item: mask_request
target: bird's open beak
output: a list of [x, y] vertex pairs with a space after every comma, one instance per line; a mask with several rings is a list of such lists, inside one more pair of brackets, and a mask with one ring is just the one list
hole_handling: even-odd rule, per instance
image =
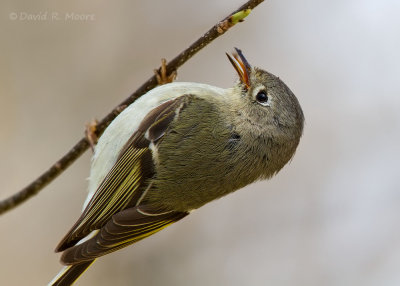
[[235, 49], [236, 53], [235, 51], [232, 55], [232, 56], [227, 53], [226, 54], [229, 60], [239, 75], [240, 79], [247, 89], [250, 88], [250, 83], [249, 76], [251, 68], [250, 64], [248, 63], [246, 59], [243, 55], [240, 49], [236, 48]]

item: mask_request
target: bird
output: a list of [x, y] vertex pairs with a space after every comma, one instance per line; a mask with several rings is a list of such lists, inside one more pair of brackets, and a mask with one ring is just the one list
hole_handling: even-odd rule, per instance
[[62, 252], [61, 261], [65, 266], [49, 285], [71, 285], [97, 258], [135, 243], [159, 231], [180, 220], [207, 203], [240, 189], [253, 182], [270, 178], [280, 171], [293, 157], [303, 132], [304, 115], [296, 96], [280, 78], [262, 69], [250, 65], [240, 49], [235, 48], [234, 52], [226, 55], [238, 74], [238, 78], [233, 86], [225, 89], [205, 84], [190, 82], [174, 82], [158, 86], [148, 92], [122, 111], [106, 129], [95, 147], [89, 178], [88, 195], [80, 217], [56, 247], [56, 252]]

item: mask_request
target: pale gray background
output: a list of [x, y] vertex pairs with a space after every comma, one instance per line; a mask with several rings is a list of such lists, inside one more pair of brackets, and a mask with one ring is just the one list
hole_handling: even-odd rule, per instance
[[[260, 5], [245, 21], [211, 44], [179, 70], [179, 81], [196, 81], [229, 88], [236, 76], [224, 53], [236, 46], [242, 49], [250, 62], [277, 74], [290, 86], [301, 102], [306, 118], [305, 132], [294, 160], [270, 181], [254, 184], [232, 195], [203, 207], [181, 222], [138, 244], [100, 259], [86, 272], [76, 285], [316, 285], [400, 285], [400, 185], [399, 180], [400, 142], [400, 68], [399, 61], [400, 39], [400, 1], [322, 0], [295, 1], [271, 0]], [[93, 118], [101, 118], [150, 76], [162, 57], [171, 58], [244, 1], [121, 1], [92, 1], [65, 3], [50, 1], [3, 0], [0, 5], [0, 197], [10, 196], [44, 171], [82, 136], [85, 122]], [[45, 285], [61, 268], [53, 249], [78, 217], [85, 197], [90, 156], [89, 152], [31, 201], [0, 217], [0, 285]], [[46, 21], [10, 19], [12, 13], [49, 13]], [[67, 21], [63, 19], [66, 13], [94, 14], [94, 21]], [[51, 13], [58, 13], [61, 20], [50, 21]]]

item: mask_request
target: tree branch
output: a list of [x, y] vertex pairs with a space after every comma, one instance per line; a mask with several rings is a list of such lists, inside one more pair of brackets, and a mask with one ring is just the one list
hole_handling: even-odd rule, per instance
[[[66, 169], [89, 148], [89, 144], [86, 138], [82, 138], [74, 147], [44, 173], [34, 181], [18, 192], [6, 199], [0, 202], [0, 215], [16, 207], [36, 194], [51, 182]], [[250, 0], [214, 26], [207, 32], [167, 64], [167, 75], [176, 70], [199, 51], [215, 39], [226, 32], [227, 30], [238, 22], [241, 22], [249, 14], [250, 10], [254, 8], [265, 0]], [[157, 86], [157, 80], [155, 74], [132, 94], [114, 109], [98, 123], [96, 130], [96, 135], [100, 136], [113, 119], [127, 106], [134, 102], [138, 98], [150, 90]]]

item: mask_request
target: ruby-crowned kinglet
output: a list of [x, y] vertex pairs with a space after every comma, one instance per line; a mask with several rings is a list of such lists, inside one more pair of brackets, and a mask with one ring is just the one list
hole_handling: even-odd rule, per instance
[[134, 243], [153, 234], [188, 215], [192, 211], [209, 202], [241, 188], [257, 180], [269, 178], [278, 172], [293, 156], [302, 134], [304, 117], [298, 101], [293, 93], [278, 77], [256, 67], [252, 67], [237, 48], [233, 56], [227, 55], [240, 77], [232, 88], [226, 89], [198, 83], [172, 83], [160, 86], [148, 92], [123, 111], [107, 128], [95, 148], [89, 181], [89, 194], [84, 206], [82, 215], [56, 248], [56, 252], [62, 252], [61, 262], [67, 265], [50, 284], [55, 285], [70, 285], [99, 257]]

